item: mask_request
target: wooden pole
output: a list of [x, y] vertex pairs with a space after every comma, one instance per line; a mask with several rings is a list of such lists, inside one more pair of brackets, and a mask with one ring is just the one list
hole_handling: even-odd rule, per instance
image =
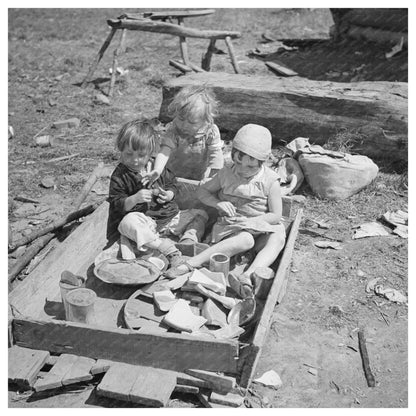
[[74, 205], [74, 211], [78, 211], [80, 207], [83, 202], [96, 182], [102, 175], [102, 171], [104, 167], [104, 163], [100, 162], [93, 171], [87, 180], [82, 189]]
[[101, 202], [101, 201], [94, 204], [89, 205], [82, 209], [71, 213], [63, 218], [54, 221], [49, 225], [40, 230], [36, 230], [29, 235], [20, 239], [12, 244], [9, 248], [9, 253], [13, 251], [18, 247], [25, 245], [38, 238], [55, 230], [60, 228], [66, 224], [89, 214], [94, 211]]
[[[179, 42], [181, 54], [184, 64], [189, 66], [190, 61], [189, 58], [188, 50], [185, 36], [180, 36], [179, 38]], [[180, 17], [176, 20], [178, 20], [178, 24], [179, 26], [183, 26], [183, 18]]]
[[106, 50], [111, 42], [112, 39], [117, 29], [118, 28], [111, 28], [111, 31], [104, 42], [95, 59], [91, 65], [89, 70], [81, 85], [82, 88], [84, 88], [89, 80], [91, 79], [96, 69]]
[[41, 249], [46, 246], [47, 243], [54, 237], [54, 233], [49, 233], [42, 236], [33, 244], [27, 249], [23, 256], [19, 258], [12, 268], [8, 275], [8, 279], [9, 285], [16, 277]]
[[225, 38], [225, 42], [227, 46], [228, 50], [231, 60], [232, 65], [236, 74], [240, 73], [240, 72], [237, 61], [235, 57], [234, 50], [230, 36], [226, 36]]
[[192, 68], [191, 68], [188, 66], [174, 60], [170, 60], [168, 64], [175, 68], [179, 70], [185, 74], [191, 72], [193, 72]]
[[215, 47], [216, 39], [211, 39], [206, 53], [203, 57], [201, 64], [203, 70], [204, 69], [206, 71], [210, 71], [210, 68], [212, 56], [215, 49]]
[[120, 37], [120, 41], [118, 47], [115, 49], [113, 57], [113, 64], [111, 78], [108, 96], [112, 97], [114, 89], [116, 79], [116, 75], [118, 62], [118, 57], [119, 55], [122, 51], [124, 47], [124, 43], [126, 34], [126, 29], [122, 29], [122, 32]]

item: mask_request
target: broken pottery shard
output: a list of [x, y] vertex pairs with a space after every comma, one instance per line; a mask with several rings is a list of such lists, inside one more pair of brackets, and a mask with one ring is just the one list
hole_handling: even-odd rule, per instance
[[393, 231], [394, 234], [398, 235], [402, 238], [408, 239], [408, 226], [404, 225], [398, 225]]
[[374, 291], [375, 287], [380, 279], [381, 278], [374, 278], [367, 283], [366, 288], [366, 292], [369, 293], [373, 291]]
[[389, 234], [387, 230], [380, 224], [376, 222], [368, 222], [370, 223], [365, 223], [359, 226], [359, 229], [355, 230], [352, 238], [355, 239], [377, 236], [388, 236]]
[[222, 327], [227, 324], [227, 312], [224, 306], [209, 298], [204, 303], [201, 313], [203, 317], [207, 319], [207, 325], [210, 325]]
[[214, 281], [223, 286], [226, 287], [227, 284], [226, 279], [223, 272], [213, 272], [206, 268], [202, 268], [198, 270], [209, 278]]
[[387, 299], [393, 302], [400, 303], [407, 303], [407, 297], [395, 289], [391, 288], [385, 288], [381, 285], [376, 285], [374, 289], [375, 293], [378, 295], [384, 296]]
[[170, 288], [167, 284], [171, 281], [164, 279], [162, 279], [146, 285], [141, 288], [141, 291], [144, 296], [149, 297], [153, 297], [153, 293], [156, 292], [166, 290]]
[[176, 329], [181, 331], [192, 332], [197, 330], [206, 323], [206, 319], [200, 316], [196, 316], [191, 310], [188, 303], [184, 299], [179, 299], [173, 306], [165, 317], [163, 321], [170, 326]]
[[192, 274], [189, 278], [188, 282], [192, 285], [196, 285], [199, 284], [208, 289], [220, 295], [225, 295], [226, 290], [226, 286], [213, 280], [205, 274], [200, 271], [201, 270], [195, 269]]
[[225, 296], [218, 295], [218, 294], [212, 291], [207, 289], [200, 284], [196, 284], [195, 286], [195, 290], [209, 298], [216, 300], [229, 309], [231, 309], [240, 301], [233, 298]]
[[244, 329], [239, 326], [233, 325], [227, 325], [215, 331], [211, 331], [215, 338], [220, 339], [230, 339], [235, 338], [244, 333]]
[[407, 225], [408, 223], [408, 213], [400, 210], [399, 210], [395, 212], [389, 212], [391, 211], [386, 212], [382, 217], [383, 219], [391, 224], [396, 226], [401, 225]]
[[184, 286], [187, 282], [190, 274], [188, 273], [185, 274], [176, 278], [172, 280], [168, 281], [167, 286], [169, 288], [172, 290], [176, 290]]
[[268, 370], [270, 371], [265, 372], [262, 376], [252, 381], [254, 382], [262, 384], [266, 386], [276, 388], [276, 389], [282, 386], [282, 381], [279, 375], [273, 370]]
[[340, 243], [339, 242], [325, 241], [316, 241], [318, 242], [314, 242], [314, 245], [320, 248], [331, 248], [337, 250], [343, 249]]
[[48, 177], [44, 177], [41, 182], [42, 187], [47, 188], [53, 188], [55, 185], [55, 181], [53, 177], [47, 176]]
[[159, 308], [161, 311], [165, 311], [166, 312], [170, 310], [177, 301], [178, 300], [170, 290], [164, 290], [162, 291], [157, 291], [153, 293], [153, 297], [156, 304]]

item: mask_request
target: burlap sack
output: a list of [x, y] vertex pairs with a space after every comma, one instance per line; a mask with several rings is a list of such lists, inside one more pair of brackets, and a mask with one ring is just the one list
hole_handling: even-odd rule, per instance
[[378, 167], [372, 160], [365, 156], [345, 154], [344, 158], [336, 157], [332, 157], [327, 154], [322, 154], [304, 153], [299, 156], [298, 161], [303, 171], [306, 180], [314, 193], [319, 197], [325, 199], [345, 199], [356, 193], [371, 183], [375, 178], [378, 172]]

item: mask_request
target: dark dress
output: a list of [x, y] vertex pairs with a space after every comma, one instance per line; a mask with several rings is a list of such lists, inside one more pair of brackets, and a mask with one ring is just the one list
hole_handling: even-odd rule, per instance
[[[145, 188], [141, 182], [142, 177], [140, 173], [132, 171], [120, 162], [111, 176], [108, 200], [110, 204], [108, 221], [107, 226], [107, 239], [115, 240], [119, 235], [117, 228], [120, 222], [125, 215], [130, 212], [141, 212], [153, 219], [157, 225], [157, 230], [159, 230], [165, 225], [180, 211], [174, 199], [164, 204], [159, 204], [154, 200], [150, 203], [143, 203], [137, 204], [129, 211], [124, 210], [124, 202], [126, 198]], [[165, 168], [156, 184], [165, 190], [172, 190], [176, 196], [177, 191], [176, 179], [172, 172]]]

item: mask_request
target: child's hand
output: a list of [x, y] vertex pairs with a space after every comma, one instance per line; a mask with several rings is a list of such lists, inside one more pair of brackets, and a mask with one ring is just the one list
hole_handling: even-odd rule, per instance
[[220, 214], [227, 216], [232, 217], [236, 216], [236, 209], [234, 205], [230, 202], [226, 201], [222, 201], [217, 203], [216, 207]]
[[137, 203], [148, 203], [152, 201], [152, 194], [153, 196], [152, 190], [146, 189], [142, 189], [135, 194], [136, 202]]
[[147, 185], [151, 186], [160, 176], [159, 172], [155, 170], [152, 171], [144, 175], [141, 181], [143, 185]]
[[165, 190], [159, 187], [158, 188], [153, 190], [153, 191], [157, 191], [157, 193], [154, 192], [155, 195], [157, 195], [156, 201], [161, 204], [167, 203], [168, 202], [172, 200], [174, 196], [174, 192], [170, 190]]

